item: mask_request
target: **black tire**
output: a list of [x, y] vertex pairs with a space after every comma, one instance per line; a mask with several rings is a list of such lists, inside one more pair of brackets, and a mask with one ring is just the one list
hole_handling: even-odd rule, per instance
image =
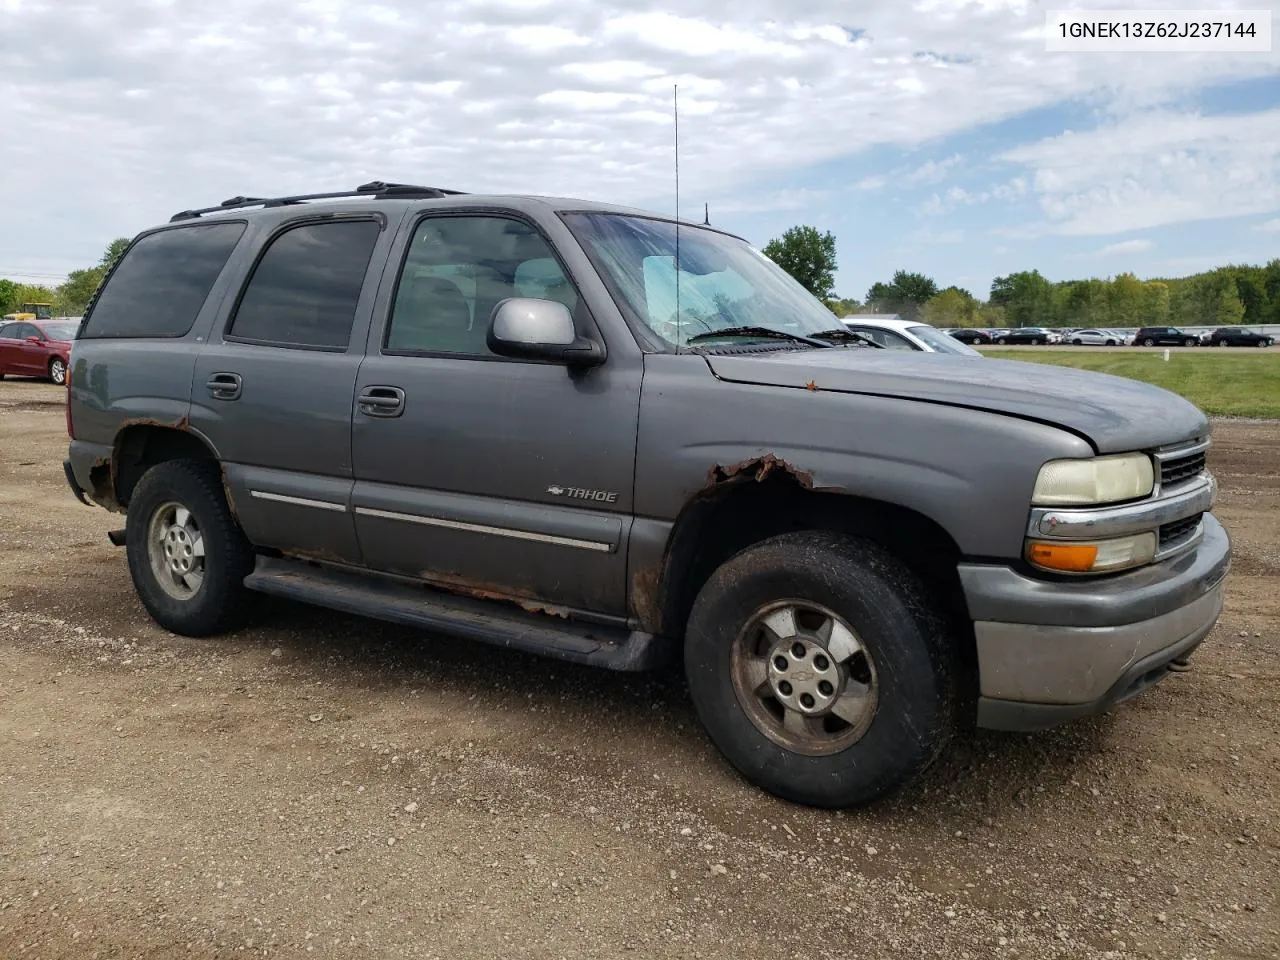
[[1257, 347], [1264, 348], [1268, 346], [1268, 342], [1264, 340], [1259, 340], [1256, 345]]
[[1155, 340], [1151, 338], [1148, 338], [1143, 341], [1143, 345], [1149, 347], [1155, 346], [1156, 344]]
[[1105, 346], [1112, 347], [1116, 345], [1116, 341], [1112, 339], [1105, 340]]
[[1192, 339], [1187, 339], [1182, 342], [1185, 347], [1192, 347], [1196, 345], [1196, 341]]
[[1002, 337], [998, 338], [996, 342], [1001, 345], [1005, 345], [1008, 343], [1007, 338]]
[[[924, 587], [905, 565], [871, 541], [819, 531], [783, 534], [743, 550], [720, 567], [700, 590], [689, 619], [685, 641], [686, 675], [695, 708], [710, 737], [733, 766], [749, 781], [783, 799], [824, 808], [841, 808], [869, 803], [914, 779], [939, 755], [951, 735], [954, 718], [954, 648], [941, 619], [926, 601]], [[782, 746], [763, 732], [740, 701], [733, 679], [732, 649], [761, 608], [785, 599], [822, 605], [846, 621], [860, 640], [875, 668], [876, 704], [868, 725], [855, 742], [825, 755], [810, 755]]]
[[50, 379], [55, 385], [66, 385], [67, 369], [66, 365], [58, 356], [50, 360], [48, 367], [48, 371]]
[[[155, 622], [174, 633], [193, 637], [206, 636], [227, 630], [241, 619], [248, 605], [248, 593], [242, 582], [254, 567], [254, 552], [229, 510], [222, 488], [218, 466], [211, 461], [171, 460], [150, 468], [137, 484], [129, 504], [126, 527], [129, 568], [137, 594]], [[148, 537], [154, 517], [167, 504], [178, 504], [189, 512], [203, 542], [203, 579], [189, 598], [175, 597], [162, 585], [152, 562]]]
[[1082, 345], [1082, 341], [1079, 339], [1074, 339], [1070, 342], [1074, 345], [1078, 346]]

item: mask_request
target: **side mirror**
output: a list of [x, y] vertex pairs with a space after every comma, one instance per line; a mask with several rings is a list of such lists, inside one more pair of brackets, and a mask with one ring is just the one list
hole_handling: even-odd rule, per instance
[[36, 344], [40, 344], [44, 341], [38, 336], [29, 336], [25, 339], [27, 343]]
[[487, 335], [487, 346], [496, 355], [548, 360], [570, 366], [593, 366], [602, 363], [606, 357], [603, 347], [594, 340], [578, 336], [569, 309], [558, 301], [530, 298], [509, 298], [498, 303], [493, 310]]

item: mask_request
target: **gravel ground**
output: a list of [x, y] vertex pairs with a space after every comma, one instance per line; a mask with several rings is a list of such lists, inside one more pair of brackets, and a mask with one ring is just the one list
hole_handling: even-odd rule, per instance
[[122, 553], [104, 535], [122, 519], [75, 503], [60, 473], [65, 439], [60, 390], [40, 383], [0, 382], [0, 957], [429, 957], [1130, 958], [1280, 957], [1280, 423], [1220, 422], [1211, 462], [1223, 485], [1220, 510], [1238, 550], [1222, 621], [1185, 674], [1177, 674], [1113, 714], [1033, 737], [972, 733], [961, 738], [922, 783], [869, 810], [835, 814], [791, 806], [748, 787], [720, 760], [699, 729], [678, 676], [612, 675], [282, 603], [264, 603], [253, 629], [215, 640], [191, 641], [155, 628], [134, 598]]

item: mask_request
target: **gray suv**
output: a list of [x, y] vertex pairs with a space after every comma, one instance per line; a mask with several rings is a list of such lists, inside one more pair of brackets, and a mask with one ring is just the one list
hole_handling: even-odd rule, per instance
[[146, 609], [166, 629], [194, 637], [228, 629], [248, 612], [253, 591], [617, 670], [640, 670], [681, 655], [696, 711], [719, 749], [751, 782], [793, 801], [832, 807], [864, 803], [911, 779], [939, 754], [956, 722], [1029, 731], [1114, 707], [1186, 660], [1220, 615], [1229, 538], [1210, 512], [1216, 485], [1204, 467], [1210, 427], [1201, 411], [1173, 394], [1124, 379], [1047, 366], [877, 349], [867, 345], [763, 255], [726, 232], [603, 204], [373, 183], [348, 193], [234, 201], [184, 213], [134, 239], [89, 308], [70, 358], [68, 479], [76, 495], [128, 516], [112, 541], [125, 545], [133, 582]]

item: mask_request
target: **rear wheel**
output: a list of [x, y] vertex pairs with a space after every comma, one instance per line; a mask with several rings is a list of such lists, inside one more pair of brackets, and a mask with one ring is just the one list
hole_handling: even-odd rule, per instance
[[1225, 347], [1229, 346], [1228, 341], [1224, 339], [1220, 340], [1214, 341], [1214, 345], [1220, 347]]
[[1006, 345], [1008, 342], [1007, 338], [999, 337], [996, 342], [1001, 345]]
[[1143, 346], [1151, 347], [1156, 345], [1155, 340], [1151, 338], [1147, 338], [1143, 340]]
[[67, 369], [65, 362], [60, 357], [55, 357], [49, 362], [48, 371], [50, 378], [55, 385], [65, 385]]
[[684, 640], [686, 672], [693, 703], [711, 738], [733, 766], [751, 782], [787, 800], [823, 807], [844, 807], [867, 803], [913, 779], [939, 754], [951, 733], [953, 685], [951, 650], [942, 622], [926, 601], [924, 588], [905, 565], [870, 541], [821, 532], [784, 534], [748, 548], [720, 566], [698, 594]]
[[242, 580], [253, 570], [254, 553], [227, 506], [216, 464], [207, 461], [173, 460], [152, 467], [140, 479], [130, 500], [126, 526], [128, 563], [137, 594], [152, 617], [167, 630], [187, 636], [203, 636], [220, 632], [234, 624], [244, 612], [247, 596]]

